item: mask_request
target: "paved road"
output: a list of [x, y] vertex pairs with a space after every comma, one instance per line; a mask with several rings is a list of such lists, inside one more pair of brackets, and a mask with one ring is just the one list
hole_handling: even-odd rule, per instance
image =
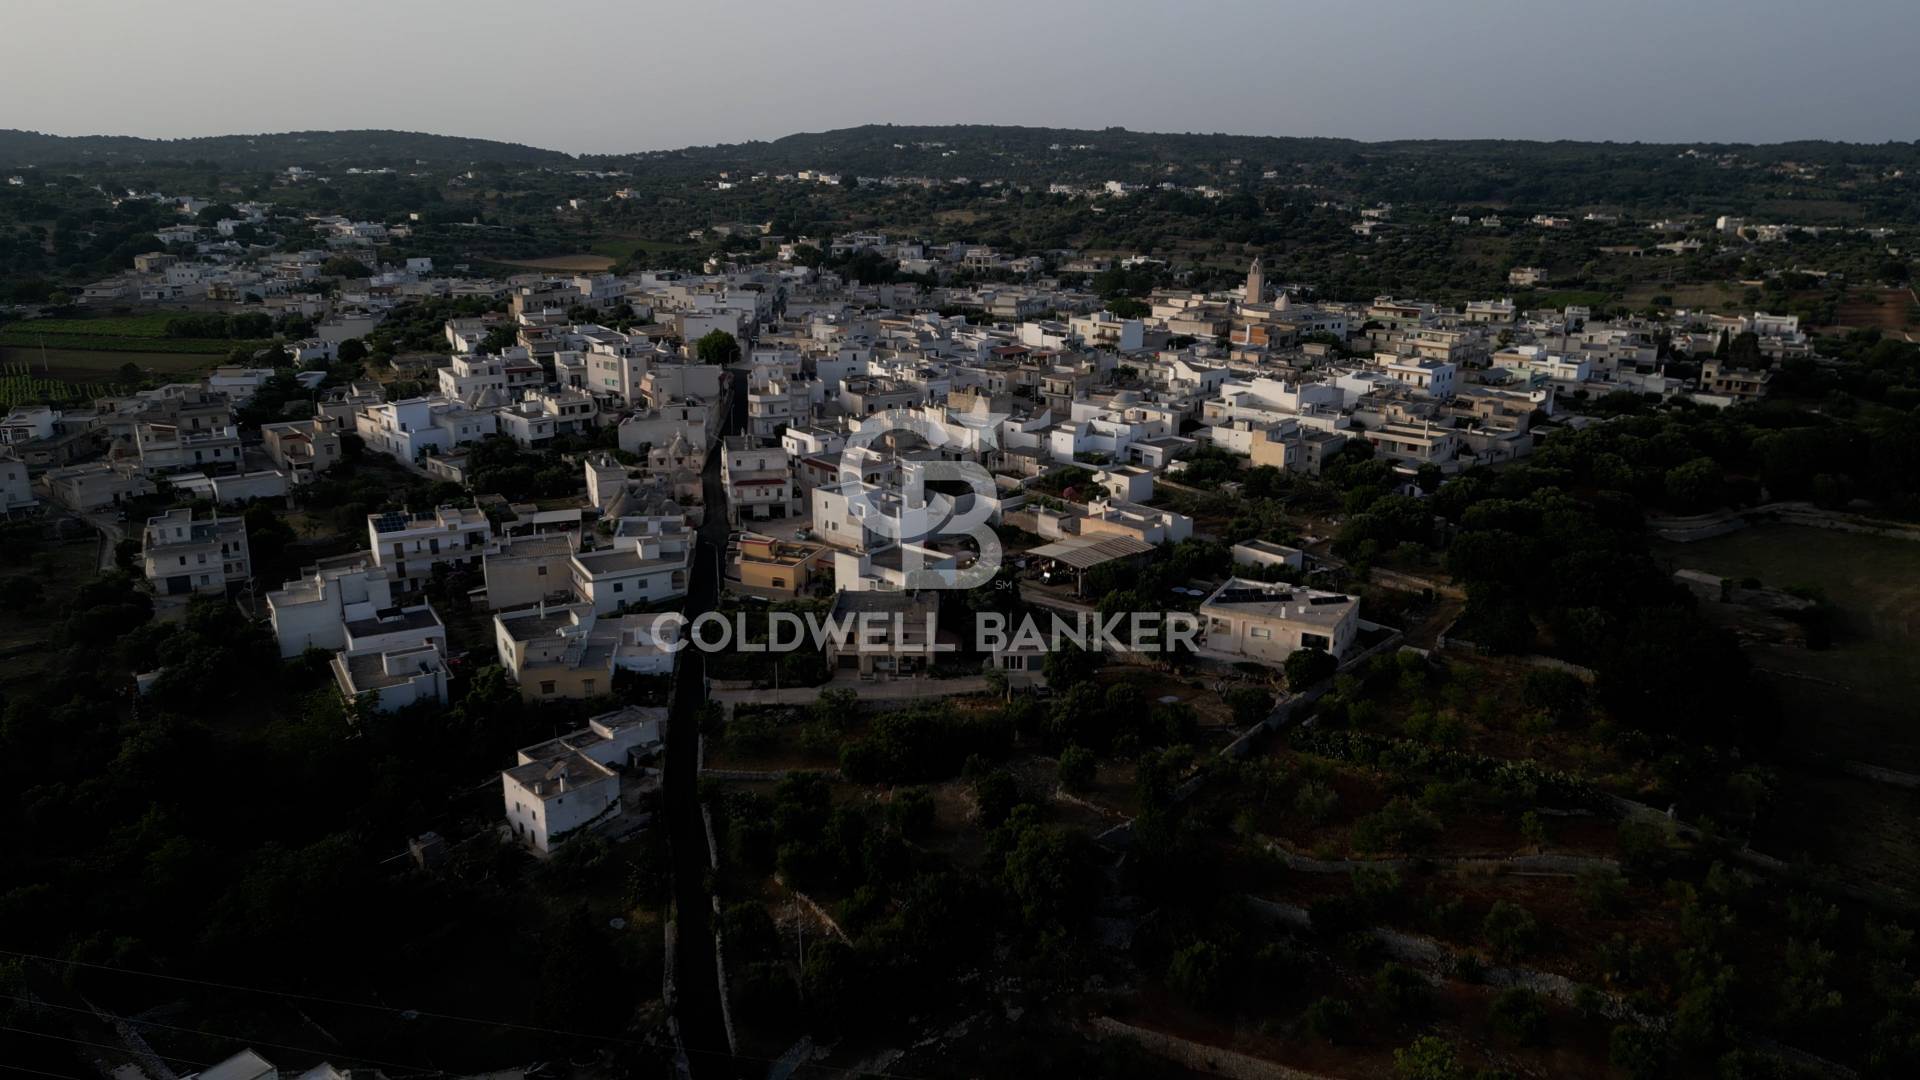
[[[725, 1033], [715, 957], [710, 894], [707, 885], [710, 868], [710, 853], [698, 801], [698, 715], [707, 698], [703, 655], [687, 649], [680, 656], [668, 735], [664, 783], [666, 817], [671, 841], [676, 922], [676, 1014], [692, 1074], [702, 1080], [731, 1079], [738, 1073]], [[720, 589], [719, 558], [725, 547], [728, 528], [719, 470], [720, 452], [711, 453], [702, 481], [707, 512], [698, 537], [686, 612], [690, 618], [716, 607]], [[726, 429], [735, 432], [744, 422], [744, 395], [735, 394]]]

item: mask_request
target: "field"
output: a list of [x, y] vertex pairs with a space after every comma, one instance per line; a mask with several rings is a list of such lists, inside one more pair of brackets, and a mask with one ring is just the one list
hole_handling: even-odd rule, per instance
[[201, 372], [214, 365], [215, 359], [204, 354], [179, 352], [151, 352], [49, 347], [43, 351], [38, 347], [10, 346], [0, 339], [0, 371], [68, 382], [86, 383], [117, 380], [121, 368], [130, 363], [146, 372], [168, 377]]
[[500, 265], [540, 270], [595, 273], [605, 271], [612, 267], [616, 260], [605, 256], [586, 254], [576, 254], [532, 259], [508, 260], [496, 260]]
[[1916, 329], [1914, 320], [1910, 317], [1920, 305], [1920, 298], [1912, 290], [1897, 289], [1871, 293], [1850, 292], [1846, 301], [1838, 306], [1835, 326], [1858, 329], [1875, 328], [1892, 335]]
[[1637, 309], [1652, 306], [1654, 296], [1669, 297], [1673, 306], [1688, 308], [1723, 308], [1737, 305], [1742, 289], [1733, 283], [1688, 283], [1653, 281], [1635, 284], [1626, 289], [1624, 302], [1626, 306]]
[[224, 354], [239, 346], [261, 347], [267, 343], [207, 338], [173, 338], [166, 336], [167, 323], [178, 316], [178, 312], [151, 312], [146, 314], [80, 319], [33, 319], [0, 326], [0, 347], [66, 349], [101, 351], [203, 354]]

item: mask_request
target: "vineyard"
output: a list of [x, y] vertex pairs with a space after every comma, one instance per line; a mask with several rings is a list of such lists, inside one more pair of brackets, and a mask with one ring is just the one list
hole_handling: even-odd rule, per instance
[[[242, 340], [211, 338], [172, 338], [135, 335], [118, 335], [93, 332], [48, 332], [38, 325], [45, 320], [34, 320], [23, 324], [11, 324], [0, 331], [0, 346], [27, 348], [78, 349], [104, 351], [160, 352], [190, 354], [225, 354], [237, 348], [256, 350], [272, 344], [270, 340]], [[108, 323], [117, 320], [85, 320], [79, 326], [94, 322]]]
[[0, 411], [23, 405], [48, 404], [55, 405], [90, 401], [97, 397], [109, 396], [118, 392], [116, 385], [108, 382], [76, 383], [35, 374], [28, 364], [17, 362], [0, 366]]

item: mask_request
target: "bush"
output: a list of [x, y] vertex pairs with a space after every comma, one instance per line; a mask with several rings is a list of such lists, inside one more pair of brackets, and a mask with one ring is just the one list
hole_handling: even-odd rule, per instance
[[1097, 768], [1096, 761], [1091, 751], [1076, 745], [1069, 745], [1061, 753], [1058, 764], [1059, 780], [1063, 787], [1077, 791], [1085, 790], [1093, 784]]
[[1388, 963], [1379, 969], [1373, 980], [1373, 996], [1376, 1006], [1391, 1015], [1403, 1018], [1411, 1018], [1424, 1015], [1432, 1004], [1433, 987], [1426, 977], [1414, 969], [1398, 963]]
[[1353, 846], [1359, 851], [1370, 853], [1418, 851], [1427, 846], [1440, 833], [1440, 824], [1437, 818], [1417, 806], [1406, 797], [1396, 797], [1379, 811], [1361, 818], [1355, 823], [1352, 839]]
[[1191, 1005], [1204, 1008], [1218, 1003], [1226, 995], [1225, 962], [1218, 947], [1211, 942], [1197, 941], [1175, 953], [1170, 962], [1167, 973], [1167, 984], [1172, 991]]
[[1423, 1036], [1408, 1046], [1394, 1051], [1395, 1074], [1403, 1080], [1461, 1080], [1466, 1075], [1454, 1047], [1443, 1039], [1432, 1036]]
[[1306, 781], [1296, 792], [1293, 805], [1296, 812], [1316, 824], [1324, 824], [1332, 819], [1339, 807], [1339, 796], [1331, 787], [1318, 781]]
[[1548, 1017], [1544, 999], [1536, 992], [1520, 987], [1514, 987], [1503, 991], [1494, 998], [1489, 1009], [1489, 1021], [1495, 1029], [1523, 1044], [1539, 1046], [1544, 1040]]
[[1510, 962], [1530, 953], [1538, 944], [1539, 928], [1533, 916], [1523, 906], [1501, 899], [1492, 905], [1482, 923], [1482, 934], [1494, 955], [1503, 961]]
[[1338, 668], [1338, 661], [1331, 654], [1319, 649], [1297, 649], [1287, 657], [1284, 667], [1288, 689], [1296, 693], [1334, 675]]
[[1588, 915], [1597, 918], [1619, 916], [1626, 908], [1626, 881], [1620, 874], [1612, 870], [1600, 869], [1581, 873], [1576, 884], [1576, 894], [1583, 909]]
[[1252, 686], [1238, 686], [1227, 691], [1223, 698], [1231, 709], [1236, 726], [1246, 728], [1262, 721], [1273, 711], [1273, 697], [1264, 689]]
[[1351, 1035], [1354, 1024], [1354, 1011], [1351, 1005], [1344, 1000], [1323, 995], [1310, 1004], [1305, 1011], [1302, 1018], [1303, 1027], [1312, 1036], [1334, 1044], [1342, 1043]]

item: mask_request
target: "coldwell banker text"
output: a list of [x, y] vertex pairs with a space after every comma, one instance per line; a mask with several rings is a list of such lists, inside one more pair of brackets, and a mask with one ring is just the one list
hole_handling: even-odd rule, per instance
[[[823, 649], [830, 643], [840, 647], [887, 648], [896, 653], [948, 653], [960, 651], [959, 642], [939, 640], [936, 616], [912, 619], [902, 613], [862, 612], [839, 616], [775, 611], [767, 615], [765, 641], [749, 640], [748, 615], [707, 612], [691, 620], [678, 613], [661, 613], [649, 626], [653, 639], [674, 653], [690, 645], [705, 652], [783, 653], [797, 650], [809, 642]], [[1090, 651], [1161, 652], [1195, 649], [1200, 628], [1198, 616], [1182, 612], [1079, 613], [1074, 616], [1020, 617], [1016, 623], [1001, 613], [981, 612], [974, 615], [974, 647], [976, 651], [1031, 650], [1055, 651], [1070, 645]]]

